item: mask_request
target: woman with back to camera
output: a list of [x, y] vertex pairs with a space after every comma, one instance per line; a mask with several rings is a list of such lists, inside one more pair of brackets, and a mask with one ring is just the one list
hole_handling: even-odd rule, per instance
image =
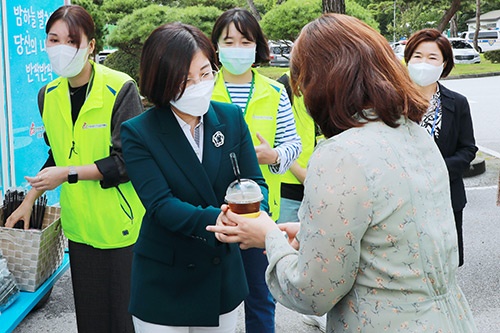
[[89, 59], [95, 48], [95, 27], [91, 17], [80, 5], [62, 6], [52, 14], [46, 24], [46, 48], [54, 73], [61, 76], [40, 89], [38, 101], [45, 129], [46, 141], [50, 146], [49, 156], [41, 171], [34, 177], [25, 177], [32, 186], [21, 206], [7, 219], [7, 226], [13, 226], [18, 220], [24, 220], [27, 229], [34, 201], [47, 190], [51, 190], [62, 184], [60, 201], [62, 226], [69, 243], [70, 264], [78, 331], [92, 333], [133, 332], [132, 318], [127, 310], [130, 292], [130, 276], [132, 257], [132, 247], [138, 235], [144, 210], [128, 178], [121, 153], [120, 126], [122, 122], [141, 113], [143, 109], [135, 83], [129, 76], [95, 63]]
[[462, 175], [469, 167], [478, 149], [475, 144], [471, 114], [467, 99], [462, 95], [448, 89], [438, 82], [439, 79], [447, 77], [454, 65], [454, 59], [451, 45], [447, 38], [436, 29], [424, 29], [415, 33], [409, 38], [404, 54], [410, 76], [420, 91], [429, 101], [429, 106], [422, 120], [421, 124], [429, 133], [436, 143], [445, 161], [449, 175], [451, 190], [451, 198], [458, 238], [459, 258], [459, 266], [463, 266], [464, 260], [462, 223], [463, 221], [463, 210], [466, 204], [466, 195]]
[[[250, 130], [262, 173], [269, 187], [269, 204], [272, 217], [275, 221], [279, 219], [280, 189], [281, 177], [290, 167], [301, 151], [301, 142], [296, 132], [293, 114], [288, 96], [285, 89], [281, 84], [258, 73], [257, 69], [252, 69], [253, 64], [267, 63], [269, 59], [269, 47], [258, 21], [245, 9], [235, 8], [225, 12], [217, 19], [212, 31], [211, 40], [218, 53], [218, 59], [222, 67], [218, 77], [212, 98], [217, 101], [236, 104], [240, 106]], [[250, 293], [245, 302], [245, 314], [246, 332], [251, 333], [273, 333], [275, 329], [275, 303], [265, 283], [264, 275], [268, 264], [266, 256], [258, 249], [251, 249], [242, 252]]]
[[[222, 241], [240, 243], [241, 248], [265, 246], [269, 262], [266, 278], [270, 289], [277, 301], [290, 308], [306, 314], [327, 315], [327, 332], [362, 332], [366, 333], [395, 332], [442, 332], [465, 333], [477, 332], [469, 306], [457, 282], [456, 273], [458, 265], [457, 244], [446, 166], [436, 146], [418, 123], [429, 104], [414, 87], [408, 75], [383, 36], [356, 18], [338, 14], [325, 14], [304, 27], [293, 48], [291, 74], [295, 94], [300, 86], [306, 107], [326, 138], [318, 144], [310, 159], [306, 175], [304, 197], [299, 213], [300, 223], [276, 224], [263, 213], [252, 221], [232, 213], [225, 205], [216, 225], [207, 227]], [[281, 230], [287, 231], [288, 240], [282, 235]]]
[[[185, 24], [176, 23], [161, 26], [153, 31], [143, 46], [140, 67], [140, 92], [155, 106], [122, 125], [123, 152], [130, 177], [146, 209], [139, 238], [134, 250], [130, 312], [132, 313], [136, 332], [187, 333], [206, 332], [231, 333], [235, 331], [238, 313], [237, 308], [249, 292], [238, 246], [219, 243], [213, 234], [206, 231], [206, 226], [216, 222], [228, 185], [235, 180], [229, 153], [236, 153], [242, 178], [252, 179], [260, 185], [261, 191], [267, 199], [267, 187], [260, 171], [248, 128], [238, 106], [210, 101], [215, 81], [215, 51], [210, 41], [199, 29]], [[261, 202], [261, 209], [268, 210], [267, 200]]]

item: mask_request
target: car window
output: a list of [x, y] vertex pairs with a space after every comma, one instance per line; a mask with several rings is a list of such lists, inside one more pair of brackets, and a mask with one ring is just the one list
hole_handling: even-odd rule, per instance
[[497, 39], [498, 37], [498, 33], [496, 31], [492, 31], [490, 32], [479, 32], [479, 34], [478, 38], [481, 39]]
[[282, 45], [284, 46], [274, 46], [270, 47], [270, 52], [273, 54], [289, 54], [291, 51], [291, 47]]
[[454, 49], [471, 49], [473, 48], [470, 44], [463, 41], [451, 41], [452, 47]]
[[397, 53], [403, 53], [405, 48], [405, 45], [399, 44], [401, 45], [397, 45], [394, 50]]

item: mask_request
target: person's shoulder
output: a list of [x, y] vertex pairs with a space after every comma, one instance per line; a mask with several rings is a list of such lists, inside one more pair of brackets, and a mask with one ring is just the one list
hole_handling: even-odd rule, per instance
[[218, 122], [225, 124], [230, 124], [234, 125], [245, 122], [241, 108], [235, 104], [221, 102], [211, 101], [211, 105], [213, 109], [216, 116]]
[[443, 96], [456, 100], [456, 101], [465, 102], [467, 101], [467, 98], [463, 95], [455, 91], [451, 90], [442, 84], [441, 83], [439, 84], [440, 92], [441, 96]]
[[212, 106], [216, 112], [217, 113], [222, 115], [226, 115], [227, 114], [231, 116], [238, 115], [236, 114], [241, 113], [241, 108], [235, 104], [223, 102], [213, 101], [212, 99], [211, 104]]
[[56, 87], [58, 87], [63, 80], [65, 78], [61, 77], [57, 77], [57, 78], [51, 81], [42, 87], [41, 90], [54, 89]]
[[256, 70], [254, 70], [254, 73], [256, 80], [261, 80], [261, 81], [266, 83], [270, 85], [269, 86], [273, 88], [277, 91], [280, 92], [284, 89], [284, 85], [276, 80], [270, 78], [266, 76], [261, 74]]
[[146, 124], [156, 124], [159, 122], [158, 121], [155, 115], [158, 112], [163, 112], [161, 111], [167, 112], [164, 110], [160, 110], [156, 107], [151, 107], [140, 114], [134, 117], [129, 119], [122, 124], [128, 124], [128, 126], [137, 127], [148, 126], [150, 126]]
[[115, 70], [100, 64], [94, 63], [94, 66], [95, 72], [100, 74], [106, 77], [111, 77], [115, 79], [124, 83], [129, 81], [134, 82], [133, 78], [132, 78], [127, 74], [123, 72]]
[[50, 83], [48, 84], [47, 84], [43, 86], [39, 89], [38, 94], [39, 97], [44, 94], [46, 90]]

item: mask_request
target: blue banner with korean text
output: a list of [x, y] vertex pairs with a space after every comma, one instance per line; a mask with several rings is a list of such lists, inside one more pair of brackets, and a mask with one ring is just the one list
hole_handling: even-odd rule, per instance
[[[36, 175], [47, 158], [48, 148], [43, 139], [44, 128], [39, 112], [37, 102], [38, 91], [57, 76], [53, 73], [46, 52], [46, 42], [45, 25], [51, 14], [59, 7], [64, 4], [63, 0], [54, 1], [26, 0], [3, 0], [3, 11], [4, 47], [7, 54], [5, 64], [5, 71], [8, 108], [7, 115], [10, 132], [10, 138], [13, 142], [10, 163], [15, 167], [11, 167], [11, 186], [29, 186], [23, 177]], [[59, 190], [46, 192], [50, 205], [58, 202]]]

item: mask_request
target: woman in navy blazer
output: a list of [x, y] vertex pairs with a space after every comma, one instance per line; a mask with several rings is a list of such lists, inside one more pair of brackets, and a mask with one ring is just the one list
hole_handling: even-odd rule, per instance
[[434, 139], [446, 163], [450, 179], [452, 208], [454, 212], [457, 231], [459, 250], [459, 267], [464, 263], [462, 226], [463, 216], [463, 210], [466, 204], [466, 196], [462, 173], [468, 169], [478, 149], [475, 144], [471, 114], [467, 99], [462, 95], [448, 89], [437, 82], [438, 79], [447, 77], [454, 65], [453, 54], [451, 45], [447, 38], [435, 29], [423, 29], [411, 36], [407, 43], [405, 50], [405, 58], [411, 78], [417, 84], [419, 89], [427, 98], [430, 102], [429, 108], [422, 120], [421, 124]]
[[237, 155], [242, 178], [252, 179], [259, 184], [265, 197], [260, 209], [267, 210], [267, 187], [261, 174], [249, 132], [239, 107], [210, 101], [214, 84], [215, 52], [208, 38], [198, 28], [178, 23], [161, 26], [151, 33], [143, 47], [140, 69], [140, 93], [154, 104], [153, 108], [123, 124], [121, 130], [124, 157], [129, 176], [146, 210], [140, 234], [134, 250], [130, 310], [133, 316], [136, 332], [178, 332], [179, 326], [186, 328], [186, 332], [196, 332], [196, 327], [212, 328], [214, 332], [234, 332], [237, 320], [237, 308], [247, 295], [248, 289], [241, 257], [238, 245], [221, 244], [213, 234], [205, 230], [206, 226], [215, 224], [228, 186], [235, 179], [230, 158], [231, 151]]

